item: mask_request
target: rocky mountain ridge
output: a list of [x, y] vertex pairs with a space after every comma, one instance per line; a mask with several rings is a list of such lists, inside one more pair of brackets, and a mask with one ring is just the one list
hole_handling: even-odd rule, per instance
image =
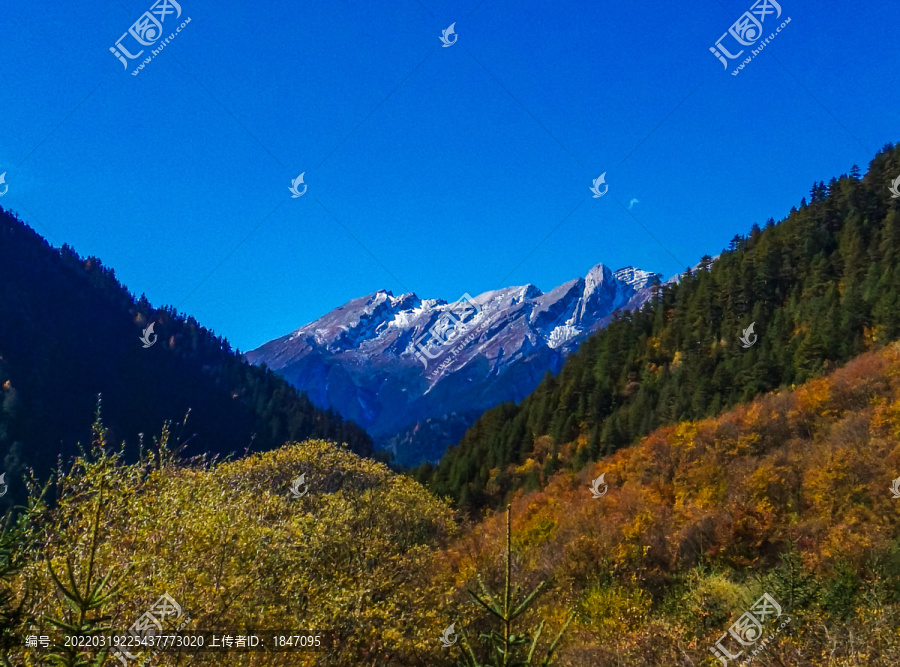
[[558, 372], [565, 357], [593, 332], [605, 325], [616, 310], [637, 309], [650, 297], [661, 276], [629, 266], [615, 271], [599, 263], [586, 274], [544, 293], [534, 285], [501, 288], [449, 303], [440, 299], [420, 299], [414, 292], [395, 296], [385, 289], [354, 299], [293, 332], [245, 354], [248, 360], [275, 370], [322, 407], [331, 408], [367, 429], [379, 447], [392, 451], [398, 463], [413, 465], [425, 460], [437, 460], [447, 446], [454, 443], [481, 412], [504, 401], [520, 400], [535, 388], [546, 372]]

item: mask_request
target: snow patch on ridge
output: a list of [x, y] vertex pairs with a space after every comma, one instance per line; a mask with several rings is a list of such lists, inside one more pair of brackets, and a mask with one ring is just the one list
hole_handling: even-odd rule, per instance
[[567, 343], [567, 342], [576, 338], [582, 333], [581, 329], [567, 322], [566, 324], [557, 327], [552, 330], [548, 339], [547, 344], [551, 349], [556, 349]]

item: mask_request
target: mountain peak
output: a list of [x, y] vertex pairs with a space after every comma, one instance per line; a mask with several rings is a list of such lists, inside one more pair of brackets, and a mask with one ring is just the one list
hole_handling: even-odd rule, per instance
[[[350, 301], [297, 331], [294, 337], [277, 339], [248, 354], [255, 363], [266, 362], [323, 407], [330, 407], [368, 429], [380, 446], [398, 448], [398, 460], [411, 464], [440, 454], [447, 442], [424, 441], [468, 426], [477, 414], [504, 401], [518, 401], [534, 389], [546, 371], [558, 371], [564, 358], [592, 333], [606, 324], [617, 309], [638, 309], [649, 296], [641, 288], [657, 275], [629, 266], [615, 272], [600, 262], [583, 277], [573, 279], [545, 293], [532, 283], [486, 291], [473, 298], [477, 314], [440, 299], [420, 299], [412, 292], [396, 296], [384, 289]], [[438, 426], [454, 412], [459, 421]]]
[[590, 269], [585, 276], [585, 284], [592, 286], [592, 287], [601, 283], [609, 281], [615, 277], [612, 271], [602, 263], [599, 263]]

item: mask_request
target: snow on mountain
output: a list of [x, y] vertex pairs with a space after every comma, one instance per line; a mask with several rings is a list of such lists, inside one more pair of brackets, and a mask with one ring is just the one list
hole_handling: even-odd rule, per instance
[[367, 429], [380, 447], [391, 450], [399, 463], [413, 465], [425, 460], [437, 460], [448, 445], [454, 444], [480, 413], [504, 401], [519, 401], [534, 389], [547, 371], [558, 372], [566, 355], [595, 330], [607, 324], [616, 310], [639, 308], [651, 295], [661, 276], [629, 266], [614, 272], [600, 263], [584, 277], [571, 280], [545, 294], [533, 285], [498, 289], [452, 303], [437, 299], [422, 299], [411, 293], [396, 296], [384, 290], [352, 300], [297, 330], [246, 354], [247, 360], [279, 372], [320, 406], [331, 408]]
[[631, 286], [636, 290], [644, 288], [658, 281], [660, 277], [659, 274], [642, 270], [629, 266], [618, 270], [614, 272], [615, 277], [619, 280], [626, 283]]

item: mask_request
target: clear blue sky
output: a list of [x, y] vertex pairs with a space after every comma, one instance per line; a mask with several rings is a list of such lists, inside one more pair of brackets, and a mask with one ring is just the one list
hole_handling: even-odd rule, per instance
[[[396, 0], [390, 3], [352, 3], [341, 0], [259, 3], [183, 0], [181, 19], [166, 17], [165, 35], [189, 16], [192, 21], [135, 77], [107, 50], [153, 2], [149, 0], [101, 0], [91, 3], [5, 3], [0, 44], [0, 170], [10, 188], [0, 204], [16, 211], [54, 244], [69, 243], [80, 253], [99, 256], [134, 293], [189, 313], [245, 351], [305, 324], [348, 300], [382, 288], [451, 300], [504, 285], [533, 283], [546, 291], [602, 262], [614, 269], [630, 264], [669, 275], [724, 247], [735, 233], [785, 214], [813, 184], [865, 164], [884, 143], [900, 139], [898, 3], [879, 0], [863, 3], [782, 1], [782, 19], [767, 18], [766, 35], [789, 16], [792, 22], [736, 77], [707, 50], [753, 2], [703, 0], [681, 3], [614, 0], [557, 4], [534, 0]], [[587, 188], [604, 171], [609, 193], [595, 200]], [[304, 171], [307, 194], [292, 200], [287, 186]], [[443, 49], [439, 37], [453, 21], [459, 42]]]

